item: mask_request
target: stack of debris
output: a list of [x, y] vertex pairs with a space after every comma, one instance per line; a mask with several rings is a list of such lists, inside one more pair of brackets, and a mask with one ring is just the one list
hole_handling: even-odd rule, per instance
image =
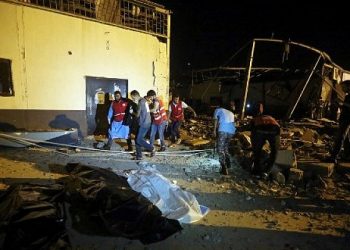
[[[324, 118], [317, 120], [306, 118], [297, 121], [281, 122], [281, 144], [275, 164], [271, 174], [275, 180], [281, 184], [290, 183], [301, 184], [310, 179], [320, 179], [329, 177], [334, 173], [335, 164], [326, 161], [332, 148], [333, 138], [335, 135], [338, 127], [336, 122]], [[202, 116], [196, 119], [191, 119], [185, 122], [181, 132], [184, 144], [194, 147], [201, 145], [211, 146], [215, 145], [215, 139], [213, 136], [213, 124], [212, 117], [206, 116]], [[252, 153], [249, 127], [250, 117], [240, 122], [235, 136], [231, 143], [232, 153], [236, 157], [243, 168], [250, 169], [252, 165]], [[266, 158], [270, 150], [267, 142], [263, 149]]]
[[213, 132], [213, 126], [214, 128], [213, 120], [211, 117], [205, 116], [200, 116], [200, 117], [195, 120], [196, 119], [190, 119], [184, 122], [183, 128], [181, 131], [181, 137], [183, 141], [183, 143], [189, 146], [194, 147], [212, 146]]

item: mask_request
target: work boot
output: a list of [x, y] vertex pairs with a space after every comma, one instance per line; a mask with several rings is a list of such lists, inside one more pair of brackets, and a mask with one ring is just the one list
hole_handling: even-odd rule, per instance
[[150, 157], [154, 157], [155, 155], [156, 150], [154, 146], [153, 148], [150, 152]]
[[127, 141], [127, 147], [128, 145], [127, 151], [132, 152], [133, 151], [133, 147], [132, 142], [130, 138], [128, 138]]
[[159, 151], [159, 152], [163, 152], [166, 151], [166, 147], [165, 146], [161, 146], [160, 150]]

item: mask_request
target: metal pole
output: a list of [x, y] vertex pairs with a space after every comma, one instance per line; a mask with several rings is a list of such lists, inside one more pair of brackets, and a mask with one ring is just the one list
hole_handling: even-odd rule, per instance
[[253, 40], [252, 45], [249, 62], [248, 68], [246, 76], [245, 89], [243, 103], [241, 115], [241, 119], [243, 120], [244, 118], [246, 105], [246, 101], [249, 87], [250, 76], [252, 67], [254, 54], [255, 46], [255, 40]]
[[288, 115], [288, 119], [290, 119], [292, 115], [302, 96], [311, 78], [314, 73], [317, 66], [319, 62], [322, 57], [323, 56], [319, 55], [318, 59], [309, 75], [307, 80], [299, 96], [292, 109]]
[[192, 68], [191, 75], [191, 86], [190, 93], [190, 97], [192, 100], [192, 95], [194, 83], [194, 78], [193, 80], [194, 76], [194, 72]]

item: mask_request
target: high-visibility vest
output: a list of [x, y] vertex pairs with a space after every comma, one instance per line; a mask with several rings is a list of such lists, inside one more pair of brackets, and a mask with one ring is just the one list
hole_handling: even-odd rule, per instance
[[153, 112], [153, 120], [154, 124], [159, 125], [164, 121], [168, 120], [167, 119], [167, 117], [165, 109], [162, 101], [161, 100], [157, 100], [159, 104], [159, 106], [156, 111]]
[[184, 120], [184, 116], [182, 104], [182, 103], [181, 99], [176, 105], [173, 101], [171, 104], [171, 114], [170, 119], [173, 121], [180, 121]]
[[258, 116], [254, 118], [253, 119], [253, 124], [256, 126], [261, 126], [272, 125], [280, 127], [280, 126], [276, 120], [272, 117], [267, 115], [261, 115], [259, 116]]
[[113, 101], [112, 105], [113, 111], [113, 120], [118, 122], [123, 121], [125, 114], [126, 109], [128, 104], [127, 102], [123, 100], [118, 100], [120, 101]]

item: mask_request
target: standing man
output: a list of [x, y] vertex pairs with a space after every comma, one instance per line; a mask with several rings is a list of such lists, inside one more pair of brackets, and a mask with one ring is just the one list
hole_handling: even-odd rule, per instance
[[217, 151], [219, 155], [219, 159], [221, 167], [220, 173], [224, 175], [228, 175], [228, 169], [231, 164], [229, 149], [230, 142], [236, 130], [234, 120], [234, 115], [232, 111], [234, 107], [233, 107], [231, 101], [230, 105], [226, 105], [225, 108], [221, 106], [215, 109], [213, 118], [214, 120], [214, 129], [213, 134], [215, 138], [217, 135]]
[[107, 145], [104, 146], [104, 149], [110, 149], [112, 145], [114, 139], [127, 139], [129, 134], [129, 126], [125, 125], [123, 123], [128, 103], [126, 99], [122, 98], [121, 93], [120, 91], [115, 91], [114, 94], [114, 100], [111, 104], [108, 113], [107, 117], [109, 125], [110, 125], [108, 132], [108, 140]]
[[155, 148], [149, 143], [145, 140], [145, 137], [151, 126], [151, 118], [149, 104], [153, 102], [153, 101], [156, 96], [156, 94], [154, 90], [149, 90], [144, 98], [139, 99], [137, 114], [139, 129], [137, 134], [136, 143], [136, 160], [142, 160], [142, 148], [144, 148], [149, 151], [151, 152], [151, 156], [153, 156], [155, 152]]
[[[278, 150], [280, 145], [280, 126], [276, 120], [272, 116], [264, 115], [263, 112], [263, 104], [259, 102], [254, 106], [253, 113], [253, 118], [251, 122], [251, 139], [253, 151], [254, 165], [252, 171], [254, 175], [262, 176], [269, 172], [273, 165], [276, 159]], [[262, 165], [262, 161], [261, 157], [262, 149], [266, 141], [268, 141], [270, 146], [271, 151], [266, 165]]]
[[133, 151], [132, 141], [131, 139], [131, 135], [134, 134], [136, 139], [138, 130], [137, 111], [140, 98], [141, 98], [139, 92], [136, 90], [134, 90], [130, 92], [131, 100], [128, 100], [128, 105], [126, 115], [124, 119], [124, 123], [129, 126], [129, 135], [127, 141], [128, 149], [126, 150], [130, 151]]
[[334, 147], [331, 156], [331, 161], [336, 163], [338, 155], [344, 143], [344, 142], [349, 134], [350, 126], [350, 93], [349, 95], [350, 89], [350, 81], [344, 81], [342, 84], [342, 88], [343, 90], [346, 94], [344, 101], [341, 107], [341, 111], [339, 119], [339, 127], [336, 139], [335, 140]]
[[168, 123], [167, 118], [166, 112], [162, 101], [160, 98], [155, 98], [153, 102], [152, 117], [152, 121], [150, 139], [150, 143], [153, 147], [156, 134], [158, 132], [161, 147], [159, 151], [165, 151], [166, 149], [164, 138], [164, 131]]
[[171, 140], [177, 144], [181, 144], [180, 132], [180, 128], [182, 123], [184, 119], [184, 109], [188, 109], [193, 113], [194, 117], [198, 117], [195, 111], [189, 106], [184, 102], [180, 100], [179, 94], [175, 94], [169, 106], [169, 118], [170, 116], [169, 122], [171, 122], [170, 126], [171, 134]]

